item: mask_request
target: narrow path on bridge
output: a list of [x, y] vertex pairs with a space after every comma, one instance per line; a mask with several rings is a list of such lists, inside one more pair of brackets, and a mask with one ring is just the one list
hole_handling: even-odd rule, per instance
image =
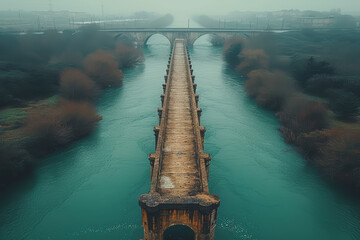
[[169, 94], [168, 117], [166, 126], [164, 148], [163, 152], [164, 156], [162, 166], [160, 177], [160, 195], [173, 196], [187, 196], [200, 191], [200, 179], [197, 167], [195, 153], [195, 139], [190, 103], [190, 90], [189, 81], [186, 74], [186, 62], [185, 47], [182, 42], [177, 42], [175, 46], [173, 69], [170, 75], [169, 85], [170, 89]]

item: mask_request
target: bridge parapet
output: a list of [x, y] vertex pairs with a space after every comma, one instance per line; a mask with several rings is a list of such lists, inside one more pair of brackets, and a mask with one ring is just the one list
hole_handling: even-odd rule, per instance
[[113, 34], [115, 39], [124, 36], [136, 42], [138, 46], [145, 46], [150, 37], [156, 34], [162, 35], [168, 39], [172, 45], [176, 39], [184, 39], [186, 46], [192, 46], [198, 38], [207, 34], [216, 36], [224, 40], [235, 37], [247, 38], [254, 33], [250, 31], [232, 30], [206, 29], [124, 29], [120, 30], [103, 30]]
[[200, 125], [198, 102], [199, 97], [196, 93], [193, 83], [194, 79], [189, 55], [185, 47], [185, 40], [175, 40], [165, 78], [164, 94], [161, 96], [162, 106], [159, 110], [159, 125], [154, 128], [156, 144], [156, 152], [149, 155], [151, 170], [151, 186], [149, 194], [140, 195], [139, 204], [142, 209], [142, 218], [145, 240], [162, 240], [164, 231], [172, 225], [186, 225], [192, 229], [196, 240], [214, 240], [214, 231], [216, 223], [217, 209], [220, 204], [219, 196], [210, 194], [208, 184], [210, 155], [203, 153], [205, 128]]

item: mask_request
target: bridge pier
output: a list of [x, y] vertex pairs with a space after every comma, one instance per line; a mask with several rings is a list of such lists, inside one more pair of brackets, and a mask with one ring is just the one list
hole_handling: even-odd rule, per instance
[[162, 119], [163, 108], [158, 108], [159, 124], [160, 126]]
[[200, 125], [200, 121], [202, 110], [201, 108], [197, 108], [197, 113], [199, 125]]
[[198, 107], [199, 97], [198, 93], [197, 95], [196, 93], [195, 96], [196, 107]]
[[217, 215], [217, 209], [219, 201], [219, 198], [213, 195], [196, 196], [199, 198], [207, 198], [212, 199], [201, 202], [194, 203], [193, 201], [197, 201], [197, 198], [190, 198], [181, 203], [182, 199], [177, 199], [178, 203], [160, 204], [157, 203], [161, 201], [161, 196], [154, 194], [145, 194], [140, 197], [140, 205], [142, 208], [142, 222], [144, 229], [144, 240], [163, 240], [164, 232], [170, 227], [178, 225], [185, 225], [192, 229], [195, 237], [193, 240], [214, 240], [215, 236], [215, 230]]

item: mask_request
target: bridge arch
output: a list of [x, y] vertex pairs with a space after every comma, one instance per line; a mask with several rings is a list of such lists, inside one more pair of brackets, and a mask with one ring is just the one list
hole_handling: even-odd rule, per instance
[[115, 34], [114, 38], [116, 41], [123, 40], [135, 42], [137, 40], [130, 34], [132, 33], [121, 33], [116, 35]]
[[220, 43], [219, 44], [219, 45], [223, 44], [220, 42], [223, 42], [227, 40], [227, 39], [236, 38], [248, 38], [251, 36], [245, 33], [233, 32], [213, 32], [209, 31], [209, 32], [194, 33], [190, 35], [190, 36], [188, 39], [188, 45], [194, 45], [195, 42], [200, 38], [206, 35], [215, 36]]
[[190, 240], [195, 240], [195, 231], [190, 227], [186, 225], [182, 224], [173, 224], [168, 227], [167, 227], [163, 233], [163, 240], [175, 240], [179, 239]]
[[[197, 36], [196, 38], [192, 39], [191, 40], [191, 45], [194, 45], [197, 41], [198, 40], [207, 36], [208, 36], [209, 40], [208, 38], [209, 43], [212, 43], [212, 39], [214, 38], [218, 40], [216, 41], [220, 41], [224, 42], [225, 40], [225, 38], [224, 37], [219, 35], [220, 34], [212, 33], [205, 33], [207, 32], [203, 33]], [[220, 45], [222, 44], [217, 44]]]
[[166, 34], [160, 33], [153, 33], [151, 34], [150, 34], [147, 36], [146, 37], [143, 44], [144, 46], [148, 44], [148, 40], [149, 41], [151, 37], [158, 35], [165, 37], [168, 41], [171, 46], [171, 39]]

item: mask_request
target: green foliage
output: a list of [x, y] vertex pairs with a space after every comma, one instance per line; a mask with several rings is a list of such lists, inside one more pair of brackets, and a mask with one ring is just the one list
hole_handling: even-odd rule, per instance
[[226, 44], [224, 48], [223, 55], [226, 62], [232, 66], [235, 66], [239, 64], [239, 60], [238, 56], [241, 51], [242, 51], [243, 47], [243, 45], [241, 41], [239, 40], [232, 40], [227, 43]]
[[49, 97], [55, 94], [58, 89], [59, 80], [57, 71], [45, 67], [21, 64], [16, 63], [0, 62], [0, 107], [7, 106], [16, 106], [23, 105], [23, 101], [39, 98]]
[[45, 103], [53, 105], [58, 103], [59, 99], [59, 95], [56, 95], [52, 96], [44, 100]]
[[351, 92], [346, 91], [342, 90], [335, 90], [331, 92], [330, 97], [330, 106], [339, 119], [347, 121], [351, 121], [356, 119], [355, 118], [360, 114], [360, 99], [356, 95]]
[[318, 61], [313, 57], [308, 58], [310, 59], [305, 60], [301, 60], [294, 63], [291, 66], [294, 77], [298, 82], [301, 87], [306, 88], [308, 79], [316, 75], [332, 75], [335, 73], [335, 69], [329, 62], [323, 61]]
[[6, 187], [11, 183], [19, 178], [23, 177], [26, 172], [33, 166], [33, 161], [29, 154], [24, 150], [19, 148], [13, 144], [6, 143], [0, 141], [0, 188]]
[[0, 126], [8, 126], [17, 127], [23, 124], [23, 122], [27, 115], [27, 112], [17, 109], [8, 109], [10, 110], [5, 110], [0, 112]]

